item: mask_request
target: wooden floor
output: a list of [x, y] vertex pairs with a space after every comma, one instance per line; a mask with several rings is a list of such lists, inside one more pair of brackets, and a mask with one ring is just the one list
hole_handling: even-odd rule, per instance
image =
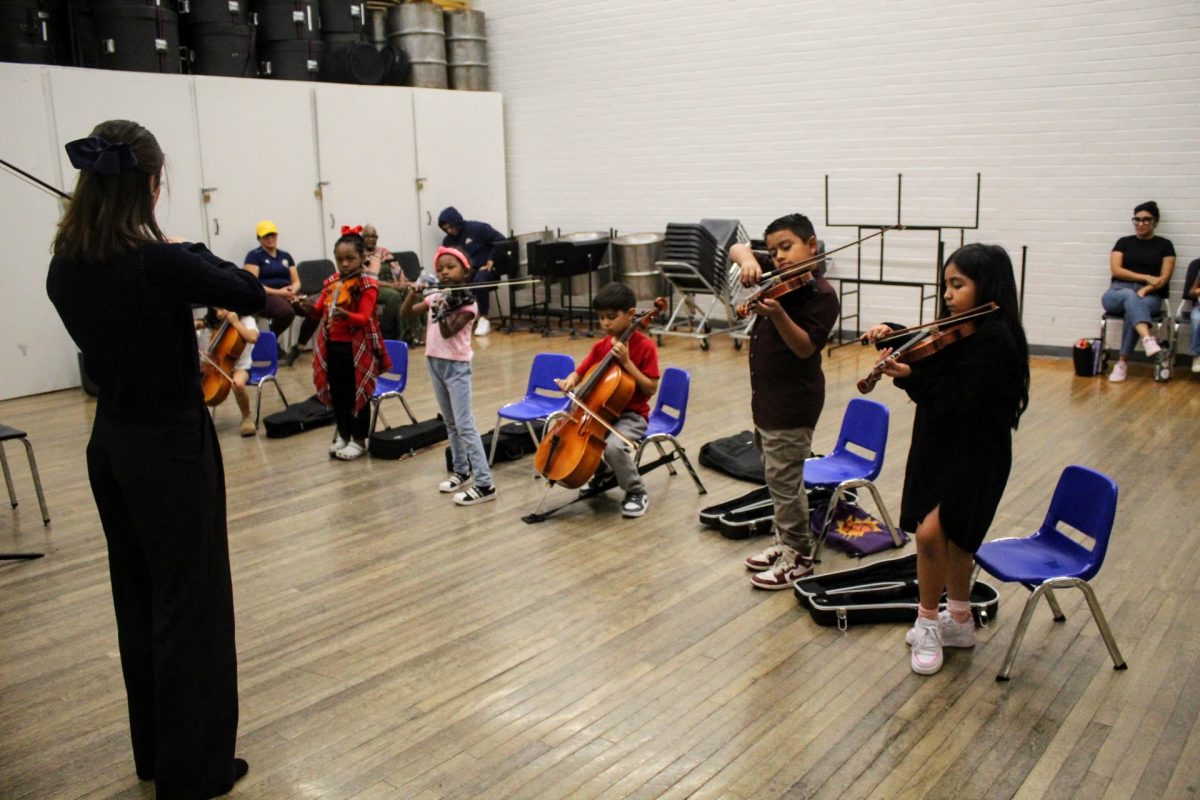
[[[238, 753], [252, 764], [234, 798], [393, 798], [1194, 797], [1200, 790], [1200, 539], [1197, 535], [1200, 385], [1186, 370], [1168, 384], [1153, 383], [1142, 365], [1125, 385], [1075, 377], [1067, 360], [1035, 359], [1032, 404], [1016, 437], [1014, 470], [991, 537], [1031, 532], [1040, 522], [1059, 471], [1072, 462], [1096, 467], [1116, 478], [1122, 493], [1109, 561], [1094, 583], [1130, 669], [1115, 673], [1079, 593], [1059, 592], [1068, 621], [1058, 625], [1040, 608], [1008, 684], [993, 682], [1026, 592], [1003, 585], [1000, 615], [973, 651], [949, 651], [943, 672], [925, 679], [910, 672], [903, 625], [858, 626], [846, 632], [815, 626], [789, 593], [752, 591], [740, 559], [763, 543], [729, 541], [697, 524], [696, 511], [749, 487], [700, 467], [709, 495], [699, 497], [685, 474], [651, 473], [649, 514], [641, 520], [622, 520], [614, 497], [579, 503], [543, 525], [521, 523], [542, 492], [527, 460], [498, 466], [499, 501], [472, 509], [457, 508], [435, 488], [444, 474], [441, 449], [404, 461], [333, 462], [326, 456], [327, 430], [282, 440], [240, 439], [232, 404], [217, 415], [228, 476], [230, 545], [236, 597], [241, 713]], [[44, 560], [0, 565], [0, 798], [149, 798], [154, 791], [134, 777], [104, 548], [82, 458], [95, 403], [75, 390], [0, 403], [0, 421], [27, 430], [36, 448], [53, 522], [43, 530], [21, 450], [8, 447], [21, 505], [0, 520], [0, 550], [44, 549]], [[746, 355], [719, 338], [706, 353], [693, 341], [672, 339], [662, 349], [662, 363], [690, 369], [694, 380], [685, 441], [694, 460], [702, 442], [750, 428]], [[522, 394], [531, 357], [543, 349], [583, 356], [587, 340], [493, 334], [477, 346], [474, 405], [482, 428], [490, 428], [494, 408]], [[813, 449], [827, 453], [870, 354], [847, 347], [827, 362], [829, 393]], [[881, 384], [874, 395], [892, 408], [891, 439], [880, 487], [896, 514], [913, 408], [892, 386]], [[436, 412], [420, 351], [414, 355], [407, 397], [422, 419]], [[284, 368], [283, 387], [292, 400], [311, 394], [310, 371]], [[846, 567], [846, 557], [828, 553], [821, 571]]]

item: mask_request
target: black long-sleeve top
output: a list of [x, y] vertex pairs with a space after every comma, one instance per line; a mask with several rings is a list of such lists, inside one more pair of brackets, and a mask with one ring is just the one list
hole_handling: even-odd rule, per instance
[[194, 304], [219, 306], [241, 314], [254, 314], [265, 305], [265, 292], [256, 277], [237, 266], [217, 257], [201, 244], [148, 243], [101, 264], [54, 257], [50, 264], [45, 288], [72, 338], [83, 353], [86, 373], [99, 387], [98, 412], [127, 421], [149, 422], [170, 418], [203, 403], [199, 377], [199, 362], [192, 310]]

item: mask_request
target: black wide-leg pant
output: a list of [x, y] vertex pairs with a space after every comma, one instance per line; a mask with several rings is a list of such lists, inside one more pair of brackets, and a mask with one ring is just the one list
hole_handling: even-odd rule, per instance
[[223, 464], [211, 420], [203, 406], [164, 421], [130, 423], [97, 413], [87, 452], [89, 477], [106, 538], [122, 668], [126, 687], [135, 766], [140, 779], [155, 779], [158, 800], [190, 800], [217, 796], [230, 790], [238, 715], [233, 601], [228, 552]]

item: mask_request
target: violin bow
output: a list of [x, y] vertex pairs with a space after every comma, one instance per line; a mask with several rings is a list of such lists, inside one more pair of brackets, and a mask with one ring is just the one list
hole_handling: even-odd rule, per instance
[[220, 365], [205, 352], [201, 351], [199, 354], [201, 359], [214, 369], [218, 373], [232, 384], [234, 379], [226, 372], [222, 369]]
[[770, 279], [786, 277], [795, 272], [800, 272], [810, 270], [830, 255], [860, 244], [871, 239], [891, 231], [904, 230], [906, 226], [900, 225], [894, 225], [886, 227], [852, 242], [810, 257], [795, 264], [783, 266], [775, 270], [764, 273], [760, 278], [760, 282]]
[[[946, 324], [957, 324], [999, 310], [999, 305], [993, 301], [956, 314], [929, 322], [895, 331], [875, 341], [881, 343], [920, 330]], [[861, 337], [855, 341], [861, 341], [864, 346], [871, 343], [867, 340]]]
[[71, 195], [64, 192], [20, 168], [3, 159], [0, 159], [0, 165], [14, 173], [28, 182], [60, 199], [67, 200], [71, 200]]

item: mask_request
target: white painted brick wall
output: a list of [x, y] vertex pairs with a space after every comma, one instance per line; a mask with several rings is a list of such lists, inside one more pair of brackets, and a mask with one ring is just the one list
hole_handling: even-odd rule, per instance
[[[492, 86], [505, 97], [510, 223], [519, 231], [555, 226], [567, 231], [614, 227], [623, 232], [661, 230], [666, 223], [715, 216], [738, 217], [756, 236], [773, 217], [792, 210], [808, 212], [831, 247], [853, 240], [853, 229], [824, 227], [823, 175], [832, 176], [832, 221], [886, 221], [894, 218], [896, 173], [904, 173], [904, 217], [908, 223], [972, 223], [975, 172], [983, 174], [981, 228], [966, 240], [998, 242], [1019, 260], [1021, 245], [1029, 245], [1025, 319], [1031, 343], [1060, 347], [1096, 331], [1111, 244], [1132, 230], [1128, 220], [1138, 201], [1157, 199], [1164, 216], [1158, 232], [1174, 242], [1180, 259], [1171, 294], [1179, 300], [1184, 266], [1200, 254], [1200, 4], [1192, 0], [1012, 0], [1008, 2], [813, 2], [701, 0], [570, 2], [564, 0], [488, 0], [479, 6], [487, 13]], [[888, 277], [932, 277], [934, 250], [929, 234], [888, 235]], [[915, 318], [913, 293], [867, 288], [863, 320]], [[849, 272], [854, 259], [841, 258], [834, 274]]]

